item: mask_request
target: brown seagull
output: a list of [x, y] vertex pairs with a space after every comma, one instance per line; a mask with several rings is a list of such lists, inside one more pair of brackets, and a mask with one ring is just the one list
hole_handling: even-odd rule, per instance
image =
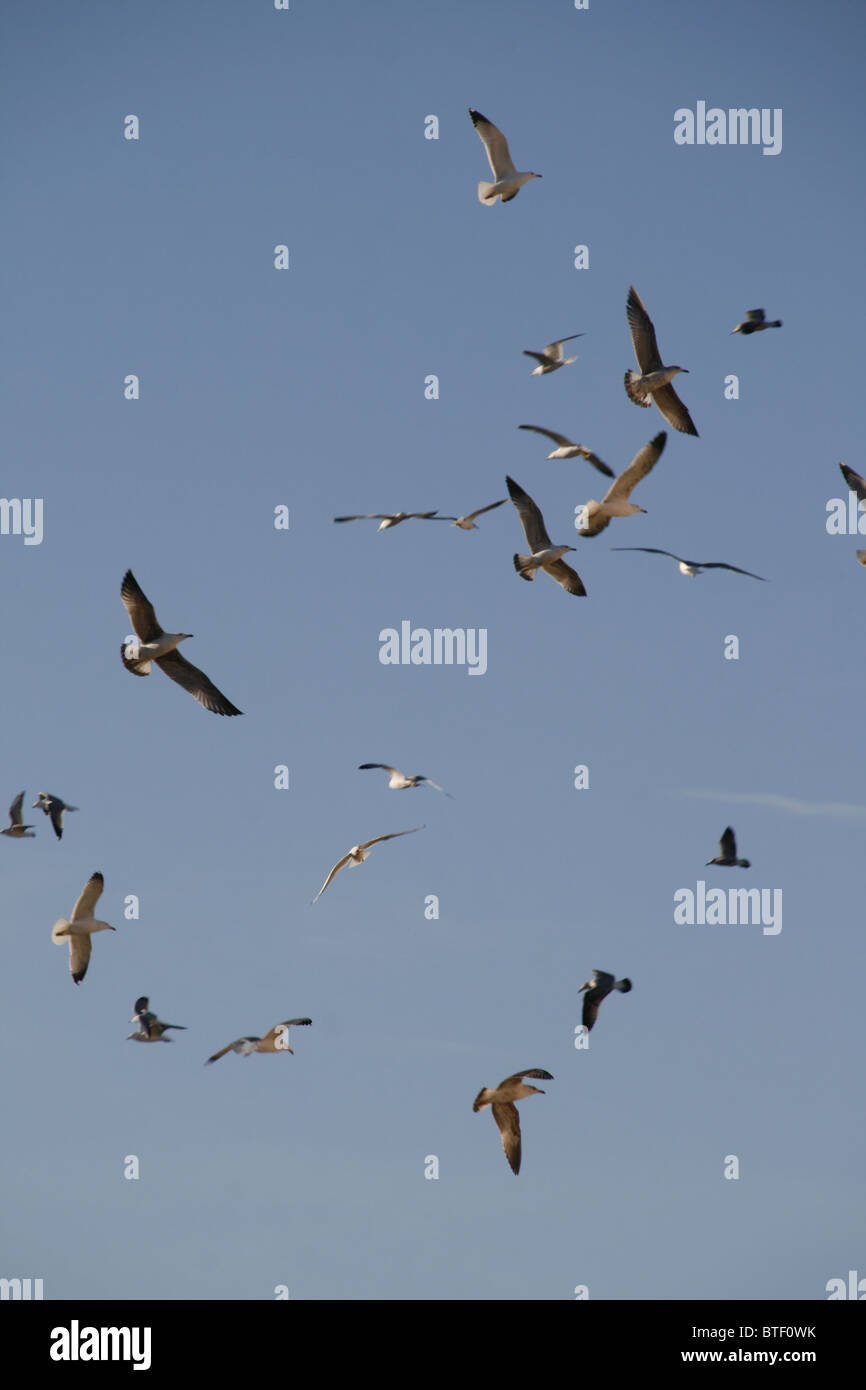
[[313, 1022], [310, 1018], [304, 1017], [285, 1021], [276, 1025], [263, 1037], [250, 1036], [237, 1039], [206, 1059], [206, 1064], [214, 1062], [230, 1051], [248, 1057], [254, 1052], [270, 1053], [287, 1051], [295, 1055], [288, 1042], [288, 1029], [294, 1026], [307, 1026]]
[[664, 417], [677, 431], [696, 436], [698, 432], [688, 411], [670, 383], [675, 375], [689, 370], [678, 366], [664, 366], [657, 344], [654, 326], [637, 292], [632, 285], [627, 298], [627, 319], [640, 372], [626, 371], [624, 380], [626, 393], [635, 404], [647, 408], [654, 402]]
[[188, 692], [206, 709], [219, 715], [232, 716], [242, 714], [217, 688], [202, 671], [194, 666], [176, 650], [180, 642], [194, 635], [186, 633], [166, 633], [159, 624], [153, 607], [139, 586], [131, 570], [127, 570], [122, 582], [121, 595], [139, 642], [124, 642], [121, 646], [121, 655], [124, 667], [137, 676], [149, 676], [154, 661], [166, 675]]
[[501, 1133], [504, 1151], [514, 1174], [519, 1174], [521, 1159], [521, 1134], [519, 1117], [515, 1102], [530, 1095], [544, 1092], [540, 1089], [523, 1083], [523, 1078], [555, 1079], [544, 1069], [526, 1069], [507, 1078], [495, 1089], [482, 1087], [473, 1104], [473, 1113], [491, 1104], [494, 1119]]

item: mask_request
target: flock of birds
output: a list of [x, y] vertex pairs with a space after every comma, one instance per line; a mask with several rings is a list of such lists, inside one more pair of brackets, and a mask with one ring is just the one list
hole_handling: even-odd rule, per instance
[[[121, 596], [135, 634], [120, 645], [123, 668], [140, 678], [150, 674], [154, 664], [207, 710], [225, 717], [242, 713], [203, 672], [179, 653], [179, 645], [193, 634], [165, 631], [130, 569], [122, 579]], [[581, 577], [562, 557], [576, 547], [552, 543], [539, 506], [513, 478], [506, 477], [508, 496], [460, 516], [441, 516], [438, 511], [378, 513], [333, 517], [338, 523], [374, 518], [381, 532], [409, 520], [445, 521], [462, 530], [476, 530], [475, 520], [512, 500], [522, 526], [529, 553], [515, 553], [512, 560], [518, 576], [530, 582], [541, 569], [571, 595], [587, 595]], [[602, 500], [591, 499], [583, 507], [578, 532], [583, 537], [597, 536], [613, 521], [645, 511], [630, 500], [635, 487], [652, 471], [666, 446], [666, 431], [657, 433], [618, 475], [591, 449], [545, 427], [525, 424], [518, 427], [544, 436], [555, 444], [547, 459], [582, 459], [612, 481]], [[633, 286], [626, 300], [626, 317], [639, 370], [625, 372], [624, 385], [628, 399], [641, 408], [655, 406], [675, 431], [698, 437], [692, 417], [671, 382], [687, 368], [663, 363], [652, 320]], [[553, 1080], [549, 1071], [532, 1067], [506, 1077], [494, 1090], [483, 1086], [473, 1103], [475, 1113], [490, 1105], [511, 1170], [517, 1175], [521, 1162], [521, 1131], [516, 1102], [543, 1091], [525, 1082], [526, 1078]], [[68, 919], [59, 917], [51, 932], [52, 942], [68, 945], [70, 970], [76, 986], [85, 979], [95, 933], [117, 929], [93, 916], [105, 882], [98, 871], [88, 879]], [[486, 150], [494, 180], [478, 182], [478, 198], [486, 205], [510, 202], [525, 184], [542, 175], [516, 170], [503, 133], [471, 107], [470, 116]], [[242, 1056], [289, 1051], [289, 1029], [312, 1024], [309, 1017], [282, 1020], [262, 1036], [239, 1037], [206, 1058], [210, 1064], [232, 1051]], [[633, 983], [596, 969], [579, 990], [583, 995], [582, 1024], [587, 1033], [594, 1027], [602, 1003], [612, 992], [629, 993]], [[138, 1027], [127, 1039], [144, 1043], [169, 1042], [168, 1030], [184, 1030], [186, 1026], [163, 1022], [150, 1009], [147, 995], [136, 999], [132, 1020]], [[317, 901], [344, 867], [364, 863], [374, 845], [421, 831], [420, 826], [373, 837], [354, 846], [332, 866], [313, 902]], [[523, 350], [538, 363], [530, 374], [543, 377], [578, 361], [577, 356], [564, 356], [564, 345], [583, 335], [573, 333], [548, 344], [543, 351]], [[613, 549], [640, 551], [673, 559], [684, 576], [711, 569], [724, 569], [762, 581], [762, 577], [724, 562], [687, 560], [665, 549], [633, 546]], [[390, 790], [410, 790], [426, 785], [450, 797], [441, 786], [422, 774], [408, 775], [385, 763], [362, 763], [358, 770], [384, 770]], [[44, 791], [33, 804], [49, 817], [58, 841], [63, 835], [65, 813], [77, 808]], [[727, 826], [720, 840], [720, 854], [706, 862], [716, 866], [750, 868], [750, 860], [738, 857], [734, 830]], [[0, 833], [14, 839], [34, 838], [33, 827], [23, 823], [23, 791], [9, 807], [10, 825]], [[779, 320], [768, 322], [762, 309], [754, 309], [730, 332], [745, 335], [783, 326]], [[852, 470], [840, 464], [849, 487], [866, 503], [866, 482]], [[866, 550], [857, 554], [866, 565]]]

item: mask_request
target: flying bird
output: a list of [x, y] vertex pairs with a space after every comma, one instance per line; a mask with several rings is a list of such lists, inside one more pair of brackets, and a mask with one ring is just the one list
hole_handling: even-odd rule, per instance
[[474, 519], [478, 516], [504, 505], [510, 499], [506, 498], [478, 509], [464, 516], [452, 519], [446, 518], [452, 521], [452, 525], [464, 530], [479, 529], [475, 525]]
[[646, 511], [629, 501], [632, 490], [652, 469], [663, 451], [666, 441], [666, 432], [662, 431], [639, 450], [630, 464], [615, 480], [601, 502], [592, 499], [584, 504], [581, 523], [578, 529], [580, 536], [596, 536], [606, 528], [613, 517], [627, 517]]
[[548, 460], [580, 457], [585, 459], [606, 476], [615, 477], [614, 472], [592, 451], [581, 444], [575, 444], [566, 437], [555, 432], [537, 426], [524, 424], [519, 426], [520, 429], [536, 432], [547, 437], [556, 443], [558, 447], [546, 456]]
[[746, 318], [733, 329], [731, 333], [742, 333], [744, 336], [770, 328], [782, 327], [782, 321], [766, 321], [764, 309], [754, 309], [747, 311]]
[[143, 1042], [164, 1042], [169, 1043], [173, 1040], [161, 1036], [169, 1029], [187, 1030], [184, 1025], [174, 1025], [160, 1021], [155, 1014], [148, 1010], [149, 1000], [147, 996], [143, 996], [136, 1000], [134, 1007], [134, 1014], [130, 1021], [137, 1022], [139, 1026], [138, 1031], [127, 1035], [127, 1039], [135, 1040]]
[[68, 940], [70, 969], [74, 983], [80, 984], [86, 974], [92, 947], [91, 937], [93, 933], [104, 930], [117, 930], [112, 925], [93, 918], [94, 908], [103, 891], [104, 878], [101, 872], [95, 872], [90, 877], [76, 902], [69, 920], [61, 918], [56, 921], [51, 933], [51, 939], [56, 945]]
[[695, 576], [707, 569], [724, 569], [767, 582], [764, 578], [740, 568], [721, 562], [699, 562], [684, 560], [671, 552], [667, 552], [660, 549], [647, 547], [614, 547], [610, 549], [620, 551], [638, 551], [666, 556], [675, 560], [681, 573], [688, 576]]
[[562, 554], [576, 549], [568, 545], [553, 546], [546, 529], [541, 511], [531, 497], [510, 477], [505, 477], [510, 496], [518, 512], [531, 553], [527, 555], [516, 553], [513, 558], [514, 568], [521, 577], [531, 582], [539, 568], [544, 569], [567, 593], [579, 596], [586, 596], [586, 590], [577, 572], [562, 560]]
[[639, 296], [632, 285], [627, 298], [627, 318], [640, 373], [630, 370], [625, 373], [624, 384], [629, 398], [638, 405], [648, 409], [653, 400], [665, 419], [678, 431], [695, 436], [699, 435], [690, 415], [670, 383], [675, 375], [689, 370], [678, 366], [664, 366], [659, 351], [653, 324]]
[[550, 1073], [542, 1069], [527, 1069], [504, 1079], [496, 1089], [482, 1088], [473, 1103], [473, 1112], [477, 1112], [491, 1104], [494, 1119], [501, 1133], [503, 1146], [508, 1162], [515, 1175], [519, 1173], [521, 1160], [521, 1134], [519, 1117], [515, 1102], [533, 1094], [545, 1094], [543, 1090], [523, 1083], [523, 1078], [554, 1079]]
[[289, 1029], [294, 1026], [306, 1026], [312, 1023], [312, 1019], [304, 1017], [285, 1021], [276, 1025], [263, 1037], [248, 1036], [240, 1038], [227, 1045], [207, 1059], [205, 1064], [213, 1063], [230, 1051], [249, 1058], [254, 1052], [269, 1053], [288, 1051], [294, 1055], [293, 1050], [289, 1045]]
[[859, 549], [855, 552], [858, 561], [860, 565], [866, 566], [866, 549]]
[[738, 858], [734, 830], [730, 826], [725, 829], [720, 840], [720, 854], [707, 862], [707, 865], [715, 865], [729, 867], [741, 867], [746, 869], [751, 866], [751, 861]]
[[388, 765], [378, 764], [361, 764], [357, 770], [379, 769], [386, 770], [391, 774], [388, 785], [390, 789], [404, 789], [418, 787], [424, 782], [433, 787], [452, 799], [451, 794], [446, 792], [437, 784], [430, 779], [420, 774], [409, 776], [405, 775], [397, 769]]
[[32, 804], [32, 808], [41, 808], [45, 814], [49, 816], [57, 839], [61, 839], [64, 826], [64, 811], [77, 811], [78, 808], [65, 803], [62, 799], [51, 794], [40, 792], [37, 801]]
[[336, 523], [343, 523], [363, 519], [379, 519], [381, 523], [377, 530], [381, 531], [397, 525], [408, 519], [423, 519], [452, 520], [454, 519], [439, 516], [436, 511], [420, 513], [407, 513], [399, 512], [392, 514], [366, 514], [335, 517], [331, 519]]
[[839, 466], [841, 471], [850, 490], [855, 492], [860, 502], [866, 502], [866, 483], [860, 474], [846, 465], [840, 463]]
[[539, 365], [531, 371], [531, 375], [540, 375], [547, 374], [578, 360], [578, 355], [566, 358], [563, 355], [562, 344], [584, 335], [580, 333], [549, 343], [541, 353], [528, 350], [523, 350], [523, 355], [527, 355], [537, 360]]
[[590, 980], [581, 985], [579, 992], [586, 991], [583, 1003], [582, 1022], [588, 1033], [595, 1023], [602, 1001], [614, 990], [626, 993], [632, 990], [632, 982], [627, 978], [616, 981], [614, 975], [603, 971], [593, 970]]
[[2, 830], [0, 834], [14, 838], [35, 838], [35, 832], [31, 826], [22, 823], [22, 810], [24, 790], [15, 799], [9, 809], [10, 825]]
[[375, 844], [417, 831], [426, 827], [422, 826], [401, 832], [395, 832], [374, 838], [368, 841], [352, 847], [346, 855], [334, 865], [316, 896], [312, 901], [313, 905], [319, 899], [339, 871], [350, 863], [354, 866], [360, 864], [369, 857], [368, 850]]
[[514, 166], [507, 142], [502, 132], [477, 110], [469, 107], [469, 113], [475, 128], [483, 143], [495, 182], [478, 181], [478, 197], [483, 204], [492, 206], [499, 196], [504, 204], [511, 201], [517, 194], [522, 186], [533, 178], [541, 178], [542, 175], [531, 172], [520, 172]]
[[121, 655], [124, 667], [137, 676], [149, 676], [154, 661], [166, 675], [188, 692], [206, 709], [220, 715], [233, 716], [242, 714], [217, 688], [204, 673], [193, 665], [176, 650], [180, 642], [194, 635], [186, 633], [166, 633], [157, 621], [154, 609], [129, 569], [122, 580], [121, 595], [139, 642], [126, 642], [121, 645]]

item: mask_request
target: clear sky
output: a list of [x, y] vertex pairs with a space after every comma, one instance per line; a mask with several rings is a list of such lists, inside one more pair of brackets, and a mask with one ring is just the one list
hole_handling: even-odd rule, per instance
[[[858, 3], [544, 3], [256, 3], [18, 4], [5, 6], [5, 497], [44, 499], [42, 544], [0, 534], [4, 658], [2, 804], [47, 789], [77, 806], [59, 843], [38, 809], [35, 840], [0, 842], [5, 950], [0, 1021], [3, 1056], [3, 1277], [43, 1277], [45, 1297], [211, 1298], [422, 1299], [611, 1299], [824, 1298], [826, 1281], [863, 1267], [863, 871], [866, 822], [862, 737], [865, 578], [854, 537], [827, 534], [826, 503], [846, 494], [838, 460], [866, 472], [861, 439], [864, 11]], [[643, 297], [701, 437], [675, 434], [635, 498], [648, 512], [577, 538], [573, 511], [606, 484], [585, 461], [544, 461], [551, 444], [516, 427], [536, 423], [587, 444], [619, 471], [666, 422], [627, 400], [622, 374], [635, 365], [624, 310], [629, 284]], [[331, 524], [342, 513], [437, 509], [453, 516], [505, 497], [507, 473], [533, 496], [586, 583], [587, 599], [513, 573], [524, 536], [510, 502], [467, 533], [435, 522]], [[118, 659], [129, 625], [118, 591], [129, 566], [167, 627], [196, 634], [183, 649], [245, 713], [237, 720], [209, 714], [160, 672], [134, 681]], [[674, 111], [698, 105], [782, 109], [782, 149], [674, 144]], [[379, 632], [401, 624], [487, 630], [487, 668], [381, 665]], [[675, 924], [674, 893], [698, 884], [782, 890], [783, 928]], [[531, 1066], [555, 1076], [522, 1105], [523, 1170], [510, 1173], [490, 1111], [471, 1113], [478, 1089]], [[49, 933], [95, 869], [106, 875], [92, 962], [80, 988]], [[481, 206], [475, 186], [490, 173], [468, 106], [503, 128], [518, 168], [541, 172], [509, 205]], [[581, 984], [597, 966], [635, 985], [605, 1002], [586, 1051], [574, 1048]], [[293, 1055], [204, 1058], [230, 1041], [300, 1014]], [[185, 1028], [167, 1050], [126, 1041], [137, 995]], [[718, 571], [687, 579], [662, 557], [611, 552], [632, 544], [735, 564], [770, 582]], [[424, 824], [423, 832], [379, 846], [310, 905], [330, 866], [357, 841]], [[576, 332], [578, 363], [538, 379], [521, 351]], [[371, 760], [426, 774], [447, 788], [391, 791]], [[705, 868], [729, 822], [752, 869]], [[785, 326], [746, 338], [729, 332], [753, 305]]]

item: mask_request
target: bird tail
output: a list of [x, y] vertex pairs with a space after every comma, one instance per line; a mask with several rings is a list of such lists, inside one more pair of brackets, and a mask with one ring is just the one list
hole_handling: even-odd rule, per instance
[[632, 983], [629, 979], [625, 978], [615, 983], [614, 987], [622, 993], [626, 993], [632, 991]]
[[739, 862], [739, 866], [746, 869], [751, 867], [751, 861], [741, 859], [737, 862]]
[[52, 941], [56, 944], [62, 944], [66, 939], [66, 929], [70, 926], [70, 922], [66, 919], [61, 918], [56, 921], [52, 929], [51, 936]]
[[648, 408], [651, 404], [651, 394], [637, 385], [641, 378], [640, 374], [632, 370], [625, 372], [624, 381], [625, 390], [630, 400], [642, 407]]
[[473, 1112], [476, 1112], [483, 1108], [490, 1103], [486, 1098], [488, 1088], [482, 1087], [477, 1096], [473, 1104]]
[[532, 581], [535, 576], [535, 570], [531, 569], [527, 571], [526, 566], [531, 565], [532, 560], [532, 556], [515, 553], [513, 557], [514, 568], [520, 577], [528, 581]]
[[496, 199], [499, 195], [494, 192], [495, 185], [489, 182], [483, 181], [479, 181], [478, 186], [478, 196], [480, 201], [486, 205], [493, 205]]
[[139, 660], [137, 655], [138, 649], [137, 644], [125, 642], [121, 644], [121, 657], [124, 667], [132, 673], [138, 676], [146, 676], [150, 674], [152, 666], [152, 660]]

